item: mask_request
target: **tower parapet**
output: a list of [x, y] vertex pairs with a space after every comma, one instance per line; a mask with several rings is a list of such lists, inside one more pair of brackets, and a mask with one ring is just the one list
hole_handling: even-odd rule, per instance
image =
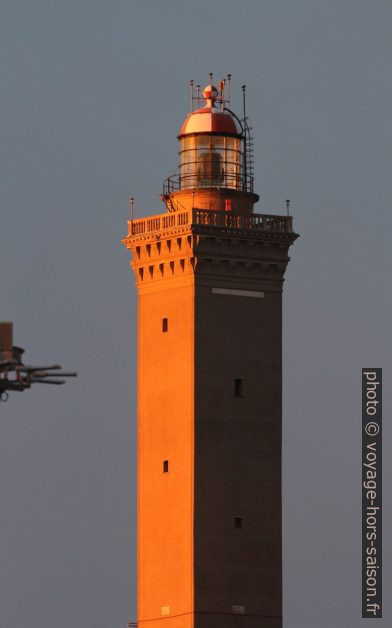
[[297, 237], [292, 228], [292, 217], [261, 214], [250, 214], [198, 209], [193, 209], [186, 211], [177, 211], [128, 222], [128, 236], [122, 241], [133, 253], [132, 265], [139, 290], [158, 288], [157, 282], [190, 272], [194, 281], [200, 281], [209, 263], [214, 261], [215, 268], [234, 284], [247, 281], [268, 283], [271, 289], [281, 291], [285, 269], [288, 262], [288, 248]]

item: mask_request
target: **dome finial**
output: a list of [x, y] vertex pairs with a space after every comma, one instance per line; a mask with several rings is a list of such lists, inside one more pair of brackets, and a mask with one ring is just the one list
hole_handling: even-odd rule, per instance
[[203, 91], [203, 95], [206, 100], [206, 103], [207, 107], [213, 107], [215, 106], [215, 102], [218, 96], [218, 91], [216, 87], [211, 84], [207, 86], [206, 86]]

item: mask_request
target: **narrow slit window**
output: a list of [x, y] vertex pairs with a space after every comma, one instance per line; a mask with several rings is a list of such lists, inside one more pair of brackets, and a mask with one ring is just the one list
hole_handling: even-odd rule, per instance
[[243, 527], [243, 518], [241, 517], [235, 517], [234, 520], [234, 527], [237, 529], [242, 529]]
[[162, 332], [167, 332], [168, 330], [168, 318], [162, 318]]
[[163, 463], [163, 473], [168, 473], [169, 469], [169, 462], [168, 460], [164, 460]]
[[236, 378], [234, 381], [234, 396], [237, 398], [242, 398], [243, 396], [243, 380], [239, 378]]

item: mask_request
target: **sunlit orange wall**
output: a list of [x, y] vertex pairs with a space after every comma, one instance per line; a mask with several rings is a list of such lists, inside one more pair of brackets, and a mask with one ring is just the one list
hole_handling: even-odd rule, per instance
[[[193, 283], [191, 278], [180, 281], [161, 281], [139, 294], [139, 396], [138, 455], [138, 615], [139, 627], [144, 626], [179, 628], [193, 628], [193, 514], [193, 344], [194, 332]], [[162, 317], [168, 318], [168, 332], [162, 333]], [[163, 460], [169, 460], [169, 473], [163, 473]], [[169, 615], [162, 616], [162, 607], [169, 607]]]

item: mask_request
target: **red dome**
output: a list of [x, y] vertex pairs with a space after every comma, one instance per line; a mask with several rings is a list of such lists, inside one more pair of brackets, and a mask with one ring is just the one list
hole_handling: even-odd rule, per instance
[[215, 133], [233, 135], [241, 135], [241, 129], [239, 124], [229, 112], [215, 107], [215, 101], [218, 95], [217, 89], [214, 86], [210, 85], [204, 89], [203, 94], [206, 100], [206, 106], [195, 111], [189, 114], [183, 124], [180, 132], [179, 137], [190, 134], [197, 133]]

